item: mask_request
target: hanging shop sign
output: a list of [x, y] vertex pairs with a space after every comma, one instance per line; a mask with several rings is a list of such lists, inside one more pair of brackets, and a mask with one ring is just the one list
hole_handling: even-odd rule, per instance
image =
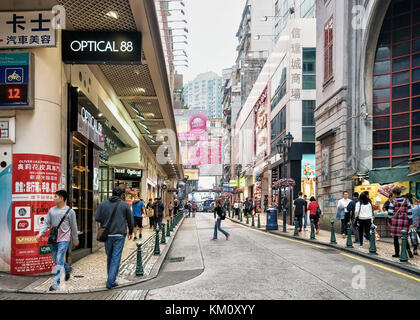
[[3, 109], [15, 108], [28, 109], [33, 108], [33, 101], [32, 97], [33, 93], [33, 75], [32, 71], [33, 61], [33, 57], [31, 53], [2, 53], [0, 56], [0, 110]]
[[56, 32], [53, 27], [54, 19], [54, 13], [51, 11], [16, 11], [0, 12], [0, 49], [32, 48], [33, 47], [45, 47], [56, 46]]
[[140, 32], [108, 32], [72, 31], [62, 30], [62, 59], [64, 63], [75, 64], [141, 64], [142, 38]]
[[142, 175], [142, 170], [126, 169], [122, 169], [116, 168], [114, 169], [115, 175], [115, 179], [118, 180], [138, 181], [141, 181]]
[[35, 238], [38, 233], [41, 229], [50, 208], [54, 206], [53, 196], [59, 187], [61, 174], [61, 159], [55, 156], [35, 154], [14, 154], [12, 168], [12, 181], [11, 252], [10, 273], [15, 274], [35, 274], [49, 272], [52, 270], [53, 264], [50, 253], [51, 253], [48, 243], [48, 232], [42, 236], [39, 242]]

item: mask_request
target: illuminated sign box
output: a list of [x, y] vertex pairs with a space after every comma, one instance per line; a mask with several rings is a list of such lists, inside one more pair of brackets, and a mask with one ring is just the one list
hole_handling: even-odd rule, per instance
[[33, 91], [33, 72], [32, 68], [33, 64], [33, 55], [30, 53], [0, 53], [0, 109], [18, 108], [25, 109], [29, 109], [33, 108], [33, 101], [32, 97]]
[[140, 32], [116, 32], [72, 31], [62, 30], [62, 62], [70, 64], [125, 64], [129, 65], [134, 64], [141, 64], [142, 38]]

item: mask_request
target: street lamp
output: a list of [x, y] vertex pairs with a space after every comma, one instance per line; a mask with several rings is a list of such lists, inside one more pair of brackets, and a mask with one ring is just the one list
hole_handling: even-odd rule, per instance
[[[276, 149], [277, 147], [277, 152], [282, 155], [283, 161], [283, 171], [282, 178], [286, 179], [286, 163], [288, 159], [288, 155], [290, 150], [291, 149], [294, 138], [289, 131], [288, 134], [284, 137], [282, 141], [277, 144]], [[286, 226], [287, 206], [287, 201], [286, 190], [284, 190], [283, 205], [283, 232], [286, 232]], [[278, 199], [278, 207], [280, 211], [281, 205], [280, 188], [279, 186]]]

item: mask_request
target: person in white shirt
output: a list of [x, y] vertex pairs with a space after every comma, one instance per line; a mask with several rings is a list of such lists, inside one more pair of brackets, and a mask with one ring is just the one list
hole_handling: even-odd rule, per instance
[[345, 216], [347, 211], [347, 207], [348, 205], [351, 201], [351, 199], [349, 199], [349, 194], [346, 190], [343, 193], [343, 198], [338, 202], [336, 219], [341, 221], [341, 233], [344, 239], [346, 236], [346, 223]]
[[236, 214], [239, 218], [239, 203], [237, 200], [234, 204], [234, 208], [235, 216]]
[[374, 214], [372, 204], [370, 200], [368, 191], [364, 191], [359, 197], [360, 201], [356, 203], [355, 210], [355, 217], [358, 222], [359, 228], [358, 226], [359, 232], [360, 248], [362, 248], [364, 239], [363, 234], [366, 238], [370, 240], [370, 228], [374, 218]]

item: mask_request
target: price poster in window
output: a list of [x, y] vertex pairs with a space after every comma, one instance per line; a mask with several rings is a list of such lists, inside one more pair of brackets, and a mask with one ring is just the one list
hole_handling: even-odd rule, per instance
[[47, 155], [31, 154], [13, 154], [13, 161], [12, 188], [12, 212], [11, 235], [11, 257], [10, 272], [13, 274], [38, 274], [52, 271], [53, 265], [51, 254], [51, 249], [47, 242], [49, 233], [48, 232], [43, 235], [39, 242], [35, 238], [43, 226], [47, 214], [50, 208], [54, 206], [53, 197], [59, 186], [61, 175], [61, 161], [59, 157]]

